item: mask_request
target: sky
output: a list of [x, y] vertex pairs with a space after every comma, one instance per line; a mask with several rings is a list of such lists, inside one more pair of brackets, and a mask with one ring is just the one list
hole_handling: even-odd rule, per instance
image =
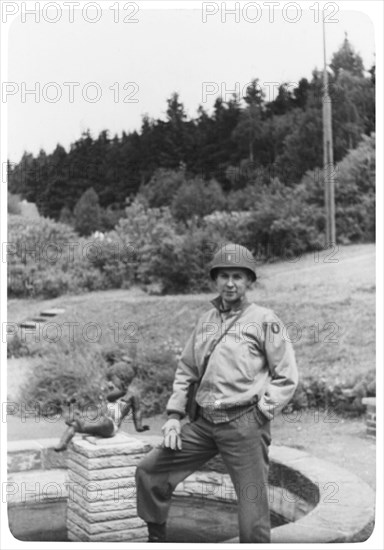
[[[120, 2], [121, 7], [133, 8], [117, 12], [109, 2], [94, 2], [95, 8], [68, 10], [62, 2], [50, 2], [57, 7], [41, 12], [40, 21], [35, 21], [35, 15], [22, 10], [23, 1], [9, 28], [8, 41], [8, 72], [2, 83], [3, 99], [8, 109], [8, 159], [17, 163], [25, 150], [36, 155], [42, 147], [49, 154], [59, 142], [66, 149], [88, 129], [95, 138], [103, 130], [109, 130], [111, 136], [140, 129], [142, 117], [165, 118], [166, 102], [173, 92], [178, 92], [189, 117], [195, 117], [200, 104], [210, 112], [217, 95], [229, 99], [234, 89], [241, 93], [252, 78], [259, 78], [269, 99], [273, 99], [278, 84], [286, 82], [296, 83], [303, 77], [310, 79], [313, 69], [323, 67], [323, 48], [321, 14], [309, 7], [319, 3], [297, 3], [298, 9], [283, 9], [287, 2], [281, 2], [278, 8], [259, 11], [239, 9], [237, 17], [220, 9], [222, 3], [209, 3], [205, 17], [200, 9], [135, 9], [139, 4]], [[354, 2], [356, 9], [344, 9], [344, 2], [329, 2], [326, 17], [327, 62], [343, 42], [346, 32], [353, 47], [362, 57], [366, 70], [375, 62], [375, 32], [373, 22], [364, 11], [364, 2]], [[255, 6], [263, 7], [263, 2], [252, 2]], [[27, 91], [36, 90], [35, 95]]]

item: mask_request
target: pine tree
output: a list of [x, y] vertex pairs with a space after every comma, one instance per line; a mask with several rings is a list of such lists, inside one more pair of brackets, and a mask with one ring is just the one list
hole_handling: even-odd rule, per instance
[[79, 233], [81, 235], [87, 236], [98, 229], [100, 224], [100, 212], [99, 199], [97, 194], [93, 188], [90, 188], [85, 191], [76, 204], [74, 211], [74, 218], [75, 228]]
[[360, 55], [356, 54], [347, 37], [347, 33], [345, 33], [345, 37], [344, 41], [342, 45], [338, 51], [334, 53], [330, 66], [334, 73], [336, 78], [337, 78], [341, 71], [348, 71], [353, 75], [359, 77], [363, 77], [364, 68], [362, 59]]

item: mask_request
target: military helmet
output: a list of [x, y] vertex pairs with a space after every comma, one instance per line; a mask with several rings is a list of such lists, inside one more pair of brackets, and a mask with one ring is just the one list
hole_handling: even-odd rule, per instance
[[256, 269], [256, 260], [250, 251], [245, 247], [238, 244], [228, 243], [220, 248], [213, 257], [210, 268], [210, 276], [213, 281], [216, 277], [218, 268], [241, 268], [246, 270], [251, 275], [253, 282], [257, 280]]

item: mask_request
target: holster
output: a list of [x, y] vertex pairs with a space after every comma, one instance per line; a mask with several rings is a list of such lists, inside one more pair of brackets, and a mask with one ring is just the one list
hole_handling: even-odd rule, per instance
[[197, 419], [198, 415], [199, 406], [196, 401], [196, 396], [199, 386], [199, 382], [193, 382], [189, 387], [187, 396], [186, 413], [192, 423]]

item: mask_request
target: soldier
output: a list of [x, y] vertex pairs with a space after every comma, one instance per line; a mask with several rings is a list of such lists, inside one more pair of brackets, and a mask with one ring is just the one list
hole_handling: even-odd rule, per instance
[[[283, 338], [283, 325], [273, 311], [248, 301], [247, 292], [256, 280], [255, 260], [248, 249], [237, 244], [227, 244], [214, 255], [209, 277], [214, 281], [218, 295], [212, 302], [213, 307], [200, 318], [186, 345], [176, 370], [172, 394], [167, 404], [168, 419], [162, 428], [164, 439], [162, 446], [154, 449], [139, 462], [136, 473], [138, 515], [147, 522], [150, 542], [166, 542], [166, 524], [172, 492], [181, 481], [215, 455], [220, 453], [232, 480], [238, 499], [239, 538], [242, 543], [270, 543], [270, 515], [267, 491], [269, 462], [268, 449], [271, 441], [270, 422], [292, 398], [298, 382], [298, 376], [294, 353], [291, 344]], [[188, 394], [193, 384], [198, 386], [195, 397], [198, 408], [197, 418], [181, 426], [181, 419], [186, 416]]]

